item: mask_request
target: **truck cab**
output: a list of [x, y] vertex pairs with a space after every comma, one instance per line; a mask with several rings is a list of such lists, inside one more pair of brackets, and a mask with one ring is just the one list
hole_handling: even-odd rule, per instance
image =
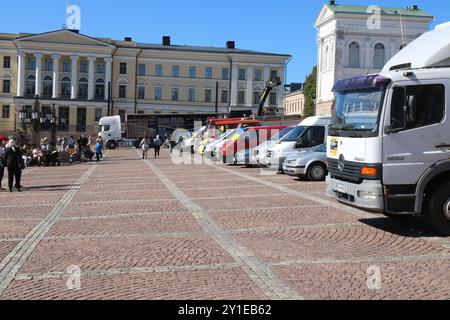
[[103, 140], [105, 146], [109, 149], [115, 149], [118, 147], [118, 143], [122, 140], [122, 131], [121, 120], [120, 116], [114, 116], [110, 117], [105, 117], [100, 119], [99, 124], [101, 130], [99, 134]]
[[333, 88], [336, 97], [329, 132], [327, 154], [330, 174], [327, 178], [327, 194], [331, 197], [347, 204], [394, 217], [405, 215], [425, 215], [430, 225], [440, 234], [450, 235], [450, 120], [448, 116], [450, 111], [450, 28], [447, 24], [423, 35], [411, 43], [390, 60], [380, 74], [364, 76], [338, 81]]

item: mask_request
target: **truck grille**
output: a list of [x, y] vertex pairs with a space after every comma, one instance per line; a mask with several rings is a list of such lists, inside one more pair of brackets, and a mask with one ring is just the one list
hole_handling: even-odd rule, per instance
[[361, 170], [365, 164], [346, 161], [345, 162], [344, 170], [341, 172], [338, 165], [338, 160], [332, 159], [328, 159], [329, 166], [329, 170], [331, 177], [340, 180], [352, 183], [360, 184], [363, 180], [361, 174]]

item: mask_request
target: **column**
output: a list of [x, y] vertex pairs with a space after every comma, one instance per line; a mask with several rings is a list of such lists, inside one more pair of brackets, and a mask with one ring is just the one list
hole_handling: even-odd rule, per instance
[[24, 96], [25, 88], [25, 63], [26, 57], [25, 53], [21, 52], [17, 53], [18, 59], [18, 76], [17, 91], [17, 95], [20, 97]]
[[253, 103], [252, 98], [253, 100], [253, 77], [254, 79], [253, 72], [253, 66], [251, 65], [248, 66], [247, 77], [247, 86], [246, 103], [247, 107], [252, 107]]
[[96, 60], [96, 58], [94, 57], [88, 57], [89, 64], [88, 73], [88, 98], [89, 100], [93, 100], [94, 98], [94, 63]]
[[277, 99], [278, 99], [277, 104], [279, 109], [285, 108], [284, 107], [285, 91], [284, 87], [285, 83], [285, 67], [281, 67], [279, 70], [279, 76], [281, 80], [281, 84], [278, 90], [278, 94]]
[[79, 57], [77, 56], [71, 56], [72, 63], [71, 72], [71, 99], [77, 99], [78, 79], [78, 63]]
[[52, 55], [53, 63], [53, 93], [52, 97], [53, 99], [57, 99], [59, 96], [59, 76], [60, 78], [59, 71], [59, 64], [61, 56], [59, 55]]
[[[266, 84], [270, 79], [270, 67], [265, 65], [263, 73], [264, 83]], [[269, 107], [270, 96], [266, 99], [264, 107]]]
[[39, 53], [35, 54], [34, 55], [34, 56], [36, 60], [35, 85], [35, 95], [41, 96], [41, 92], [42, 84], [41, 86], [42, 70], [42, 59], [43, 55]]
[[237, 92], [238, 74], [238, 66], [235, 64], [233, 64], [232, 67], [232, 76], [231, 89], [230, 87], [231, 93], [231, 106], [237, 106]]
[[105, 76], [105, 100], [106, 102], [109, 98], [109, 92], [108, 90], [110, 82], [111, 84], [111, 89], [112, 87], [112, 71], [111, 73], [112, 67], [112, 63], [113, 59], [111, 58], [105, 58], [106, 65]]

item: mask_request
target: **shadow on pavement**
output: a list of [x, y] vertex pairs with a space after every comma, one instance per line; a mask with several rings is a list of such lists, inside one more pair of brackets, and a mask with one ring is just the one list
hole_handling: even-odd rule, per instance
[[40, 186], [24, 187], [23, 190], [26, 191], [65, 191], [70, 189], [74, 185], [48, 185], [44, 186]]
[[434, 233], [428, 226], [425, 221], [423, 217], [400, 217], [396, 219], [386, 218], [365, 219], [361, 219], [360, 222], [365, 224], [369, 226], [386, 232], [404, 237], [410, 238], [429, 237], [437, 237], [438, 235]]

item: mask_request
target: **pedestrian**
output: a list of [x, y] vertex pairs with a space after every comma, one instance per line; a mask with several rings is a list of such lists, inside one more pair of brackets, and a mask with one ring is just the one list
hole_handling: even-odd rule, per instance
[[96, 138], [96, 143], [100, 143], [101, 147], [100, 159], [101, 158], [103, 158], [104, 142], [102, 138], [100, 133], [99, 132], [97, 139]]
[[6, 156], [5, 154], [6, 161], [6, 165], [8, 169], [8, 181], [9, 191], [13, 193], [13, 188], [14, 180], [15, 178], [15, 186], [18, 192], [21, 192], [21, 179], [22, 169], [24, 169], [24, 165], [22, 157], [21, 149], [18, 145], [17, 138], [12, 137], [6, 147]]
[[6, 189], [2, 187], [2, 182], [4, 175], [4, 169], [6, 165], [6, 159], [5, 161], [6, 151], [6, 141], [4, 137], [0, 138], [0, 189], [1, 191], [5, 191]]
[[96, 162], [99, 163], [100, 161], [100, 156], [102, 152], [101, 144], [98, 142], [97, 141], [95, 148], [96, 158]]
[[155, 141], [154, 139], [155, 156], [155, 160], [157, 157], [158, 159], [160, 155], [160, 151], [162, 143], [162, 142], [159, 135], [157, 135]]
[[148, 136], [145, 136], [142, 140], [140, 144], [140, 146], [142, 149], [143, 154], [142, 155], [142, 159], [148, 159], [148, 152], [150, 148], [150, 140]]

